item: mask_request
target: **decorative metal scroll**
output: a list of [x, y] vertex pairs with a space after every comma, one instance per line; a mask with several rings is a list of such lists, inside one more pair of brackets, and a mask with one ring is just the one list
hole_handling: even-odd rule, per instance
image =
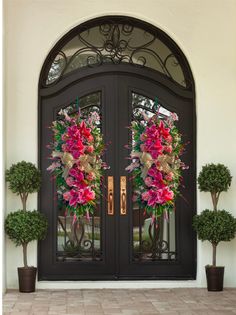
[[105, 64], [122, 64], [122, 63], [135, 65], [141, 67], [147, 67], [158, 71], [183, 87], [188, 88], [189, 81], [185, 78], [184, 72], [180, 63], [179, 56], [170, 49], [158, 36], [158, 34], [150, 32], [140, 27], [137, 27], [129, 21], [120, 19], [119, 21], [112, 21], [82, 30], [63, 47], [58, 52], [50, 67], [46, 81], [46, 86], [55, 84], [67, 74], [77, 69], [88, 67], [96, 67]]

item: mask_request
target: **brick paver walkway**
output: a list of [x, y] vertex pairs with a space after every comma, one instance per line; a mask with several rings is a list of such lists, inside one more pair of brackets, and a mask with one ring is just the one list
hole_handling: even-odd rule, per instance
[[93, 315], [100, 314], [111, 315], [115, 314], [132, 315], [142, 314], [146, 315], [151, 314], [157, 314], [174, 315], [178, 314], [185, 315], [197, 314], [208, 315], [217, 315], [236, 314], [236, 289], [226, 289], [222, 292], [209, 292], [205, 289], [180, 288], [182, 289], [123, 289], [108, 289], [86, 290], [38, 290], [37, 292], [28, 294], [15, 291], [10, 291], [6, 293], [3, 299], [3, 305], [4, 307], [3, 314], [20, 315], [49, 315], [72, 314], [89, 314]]

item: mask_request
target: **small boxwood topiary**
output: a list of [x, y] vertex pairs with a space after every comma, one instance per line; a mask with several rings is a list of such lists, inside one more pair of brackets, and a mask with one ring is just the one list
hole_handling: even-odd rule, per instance
[[211, 193], [213, 205], [214, 210], [217, 210], [217, 206], [219, 198], [221, 192], [226, 191], [227, 191], [231, 184], [232, 177], [229, 170], [225, 165], [221, 164], [215, 164], [211, 163], [213, 164], [207, 164], [203, 166], [201, 172], [199, 173], [198, 180], [198, 186], [200, 190], [200, 191], [209, 192]]
[[13, 164], [10, 168], [10, 169], [6, 171], [6, 181], [9, 182], [9, 187], [12, 192], [18, 194], [16, 195], [20, 195], [23, 207], [23, 210], [26, 210], [26, 203], [28, 196], [29, 192], [30, 193], [38, 192], [40, 188], [41, 182], [41, 174], [39, 169], [33, 164], [30, 162], [22, 161], [15, 164]]
[[5, 230], [10, 239], [14, 242], [16, 246], [22, 245], [23, 249], [23, 255], [24, 267], [28, 267], [27, 260], [27, 247], [28, 243], [34, 240], [41, 240], [45, 238], [47, 230], [48, 225], [47, 220], [45, 216], [39, 212], [35, 210], [31, 211], [18, 210], [7, 215], [5, 222]]
[[229, 241], [235, 237], [236, 229], [236, 219], [228, 212], [224, 210], [213, 211], [206, 209], [201, 214], [194, 216], [193, 221], [193, 226], [197, 233], [199, 239], [203, 241], [207, 240], [212, 243], [213, 249], [213, 258], [212, 262], [213, 266], [216, 266], [216, 248], [220, 241]]

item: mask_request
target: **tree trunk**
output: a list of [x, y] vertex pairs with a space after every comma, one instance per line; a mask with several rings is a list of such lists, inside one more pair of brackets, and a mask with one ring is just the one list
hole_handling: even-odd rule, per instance
[[213, 250], [213, 257], [212, 264], [215, 268], [216, 264], [216, 249], [217, 245], [213, 243], [212, 242]]
[[213, 207], [214, 211], [217, 211], [217, 204], [218, 200], [217, 199], [216, 192], [211, 192], [212, 201], [213, 203]]
[[27, 246], [28, 244], [27, 243], [23, 243], [22, 245], [23, 249], [23, 257], [24, 267], [28, 267], [27, 260]]
[[27, 196], [24, 192], [23, 195], [22, 200], [23, 210], [26, 211], [26, 206]]

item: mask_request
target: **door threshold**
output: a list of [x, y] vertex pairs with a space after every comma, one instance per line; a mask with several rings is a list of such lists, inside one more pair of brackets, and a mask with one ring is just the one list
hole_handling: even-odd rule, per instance
[[54, 289], [52, 290], [59, 289], [146, 289], [178, 288], [182, 288], [180, 287], [186, 288], [199, 287], [198, 280], [174, 280], [176, 281], [170, 280], [131, 280], [110, 280], [108, 281], [39, 281], [36, 285], [37, 289]]

